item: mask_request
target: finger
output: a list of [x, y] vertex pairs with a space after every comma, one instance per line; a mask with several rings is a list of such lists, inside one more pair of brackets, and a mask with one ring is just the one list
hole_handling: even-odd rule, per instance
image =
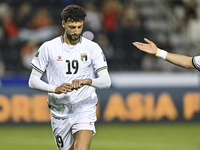
[[66, 85], [68, 86], [64, 85], [66, 86], [62, 86], [60, 90], [61, 92], [66, 94], [69, 90], [70, 88], [70, 86]]
[[60, 92], [66, 94], [67, 94], [68, 91], [63, 89], [61, 89]]
[[74, 83], [74, 88], [77, 89], [77, 80], [75, 80]]
[[145, 41], [150, 44], [151, 43], [153, 42], [151, 41], [146, 38], [144, 38]]
[[143, 43], [138, 42], [134, 44], [137, 48], [142, 49], [144, 48], [145, 44]]
[[137, 42], [135, 42], [131, 43], [135, 46], [137, 46]]
[[73, 80], [72, 83], [72, 89], [76, 89], [76, 91], [78, 86], [77, 85], [77, 80]]
[[134, 42], [132, 44], [134, 45], [138, 42]]
[[133, 42], [133, 45], [142, 45], [144, 43], [138, 42]]
[[72, 90], [72, 86], [71, 83], [68, 89], [68, 92], [71, 92], [73, 89]]
[[135, 46], [140, 49], [143, 49], [143, 45], [145, 44], [139, 43], [134, 43]]
[[72, 85], [70, 84], [71, 85], [67, 87], [67, 92], [69, 92], [73, 91]]
[[79, 80], [77, 80], [76, 85], [77, 89], [81, 87], [81, 81]]
[[69, 92], [71, 92], [75, 89], [70, 88], [68, 91]]
[[81, 87], [82, 87], [82, 80], [77, 80], [77, 89]]
[[70, 88], [70, 84], [68, 83], [67, 83], [63, 86], [68, 89]]
[[75, 80], [73, 80], [71, 84], [71, 86], [74, 90], [74, 84]]
[[79, 88], [81, 88], [84, 84], [84, 82], [83, 84], [80, 80], [79, 83]]

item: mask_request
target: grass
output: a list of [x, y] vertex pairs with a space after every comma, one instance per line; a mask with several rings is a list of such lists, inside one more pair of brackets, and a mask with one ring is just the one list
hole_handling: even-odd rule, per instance
[[[131, 124], [97, 124], [96, 126], [97, 134], [93, 138], [91, 146], [91, 150], [200, 150], [200, 141], [199, 143], [200, 135], [200, 123], [139, 123], [135, 124], [133, 123]], [[23, 125], [19, 126], [0, 126], [0, 143], [1, 149], [6, 150], [36, 150], [40, 149], [45, 150], [57, 150], [56, 145], [54, 141], [50, 125], [29, 125], [27, 126]]]
[[199, 140], [200, 136], [200, 124], [196, 123], [194, 124], [190, 123], [184, 124], [177, 123], [175, 124], [135, 124], [107, 126], [103, 125], [104, 126], [97, 127], [98, 135], [93, 137], [92, 149], [97, 150], [103, 149], [108, 150], [200, 150], [200, 144]]

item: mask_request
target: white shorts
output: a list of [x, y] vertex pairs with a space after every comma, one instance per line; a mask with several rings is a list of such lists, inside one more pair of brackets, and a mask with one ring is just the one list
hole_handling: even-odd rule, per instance
[[55, 140], [57, 144], [58, 149], [61, 150], [68, 150], [72, 145], [74, 141], [74, 139], [73, 134], [80, 130], [92, 130], [93, 132], [93, 136], [96, 132], [95, 126], [94, 124], [96, 120], [96, 106], [92, 107], [94, 108], [89, 108], [89, 110], [85, 111], [68, 118], [62, 118], [62, 119], [51, 116], [51, 124]]

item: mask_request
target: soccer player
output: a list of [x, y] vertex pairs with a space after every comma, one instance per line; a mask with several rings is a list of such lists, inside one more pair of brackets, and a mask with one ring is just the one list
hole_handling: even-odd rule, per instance
[[164, 50], [157, 48], [157, 46], [151, 41], [146, 38], [144, 40], [148, 43], [134, 42], [133, 41], [133, 45], [137, 47], [139, 49], [150, 54], [156, 55], [156, 56], [161, 58], [175, 65], [185, 68], [191, 68], [195, 69], [196, 68], [199, 72], [200, 70], [200, 56], [197, 56], [191, 57], [183, 55], [170, 53]]
[[[63, 9], [61, 16], [63, 20], [62, 22], [62, 26], [65, 30], [64, 35], [53, 39], [42, 44], [31, 63], [32, 69], [33, 67], [29, 80], [29, 87], [36, 90], [48, 92], [48, 105], [51, 112], [51, 125], [56, 143], [59, 150], [89, 150], [92, 137], [95, 133], [96, 110], [97, 96], [95, 92], [95, 88], [104, 89], [109, 88], [111, 84], [111, 80], [108, 72], [106, 59], [99, 45], [96, 43], [81, 36], [84, 20], [86, 16], [85, 10], [81, 7], [76, 5], [69, 5]], [[48, 83], [44, 82], [41, 78], [42, 74], [46, 71]], [[95, 79], [95, 72], [97, 76]]]

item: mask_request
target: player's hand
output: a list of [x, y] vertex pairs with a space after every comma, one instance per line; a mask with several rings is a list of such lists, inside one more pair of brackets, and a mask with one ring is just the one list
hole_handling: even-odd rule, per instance
[[63, 84], [59, 86], [55, 89], [54, 93], [59, 94], [63, 93], [67, 94], [67, 92], [71, 92], [72, 91], [71, 84], [69, 83], [63, 83]]
[[80, 88], [85, 85], [91, 85], [92, 84], [92, 80], [90, 79], [75, 79], [77, 80], [73, 80], [71, 86], [72, 86], [72, 90], [75, 89], [76, 90]]
[[139, 49], [150, 54], [152, 54], [156, 55], [157, 51], [157, 46], [151, 41], [146, 38], [144, 40], [148, 43], [134, 42], [133, 41], [133, 45], [137, 47]]

